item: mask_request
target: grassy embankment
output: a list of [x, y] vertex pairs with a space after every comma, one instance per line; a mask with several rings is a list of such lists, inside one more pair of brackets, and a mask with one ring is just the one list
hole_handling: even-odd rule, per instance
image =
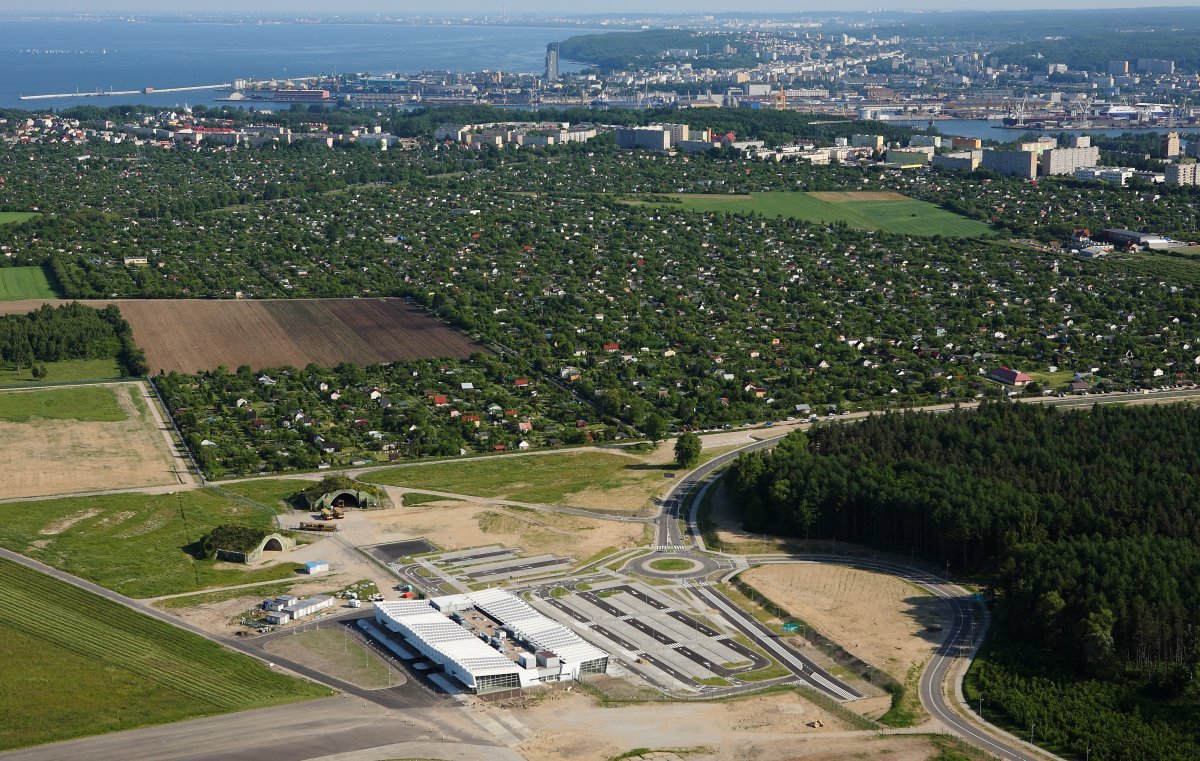
[[278, 674], [250, 657], [230, 652], [214, 643], [9, 561], [0, 560], [0, 659], [5, 663], [5, 683], [15, 689], [0, 690], [0, 715], [4, 716], [4, 732], [0, 733], [0, 750], [203, 716], [299, 701], [330, 694], [325, 688]]

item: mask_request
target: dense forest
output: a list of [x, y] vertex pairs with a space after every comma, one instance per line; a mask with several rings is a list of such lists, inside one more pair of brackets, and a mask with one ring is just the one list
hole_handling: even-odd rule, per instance
[[[1200, 476], [1200, 409], [1193, 406], [1097, 407], [1090, 412], [1061, 412], [1049, 407], [1000, 402], [943, 415], [909, 413], [876, 416], [854, 426], [831, 426], [792, 435], [773, 451], [742, 455], [730, 472], [729, 483], [749, 530], [803, 537], [845, 540], [916, 557], [985, 579], [994, 588], [998, 640], [975, 674], [981, 690], [1017, 724], [1042, 723], [1042, 736], [1061, 747], [1075, 747], [1091, 731], [1112, 751], [1102, 758], [1195, 758], [1200, 752], [1194, 733], [1200, 713]], [[1076, 685], [1074, 699], [1091, 705], [1084, 717], [1054, 708], [1065, 685]], [[1120, 727], [1092, 726], [1105, 714], [1124, 714]], [[1133, 737], [1155, 749], [1129, 746]]]
[[0, 362], [13, 365], [20, 369], [38, 362], [53, 362], [62, 360], [115, 358], [129, 376], [143, 375], [148, 372], [144, 352], [134, 344], [131, 328], [115, 305], [111, 305], [99, 310], [76, 303], [56, 307], [45, 305], [25, 315], [0, 315]]

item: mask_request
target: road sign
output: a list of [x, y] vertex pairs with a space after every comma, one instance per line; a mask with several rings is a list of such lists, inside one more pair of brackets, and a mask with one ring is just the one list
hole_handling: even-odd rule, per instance
[[795, 622], [786, 622], [782, 628], [784, 632], [799, 632], [799, 624]]

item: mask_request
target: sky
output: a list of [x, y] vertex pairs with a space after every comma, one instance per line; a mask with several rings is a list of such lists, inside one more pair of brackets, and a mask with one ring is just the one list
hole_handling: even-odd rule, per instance
[[289, 15], [344, 13], [386, 13], [390, 15], [485, 15], [499, 12], [554, 14], [676, 13], [693, 14], [700, 12], [789, 12], [878, 9], [897, 10], [972, 10], [995, 9], [1196, 6], [1197, 0], [1045, 0], [981, 0], [967, 4], [954, 0], [842, 0], [833, 6], [825, 0], [748, 0], [735, 4], [718, 0], [578, 0], [568, 3], [557, 0], [463, 0], [444, 6], [422, 2], [404, 2], [396, 0], [262, 0], [206, 0], [201, 5], [181, 6], [156, 0], [43, 0], [32, 5], [26, 0], [0, 0], [0, 13], [55, 12], [116, 13], [126, 12], [147, 13], [227, 13]]

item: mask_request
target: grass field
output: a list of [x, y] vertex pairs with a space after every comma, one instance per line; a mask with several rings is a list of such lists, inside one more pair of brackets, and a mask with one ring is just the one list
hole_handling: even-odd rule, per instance
[[400, 682], [400, 674], [391, 674], [387, 664], [357, 641], [347, 636], [345, 632], [338, 630], [319, 629], [304, 632], [274, 641], [267, 646], [268, 651], [312, 667], [366, 689], [381, 689]]
[[[52, 288], [43, 269], [39, 267], [1, 267], [0, 272], [0, 301], [32, 299], [53, 299], [59, 297]], [[4, 221], [0, 217], [0, 225]]]
[[371, 471], [362, 476], [363, 480], [375, 483], [534, 503], [574, 505], [599, 509], [638, 510], [667, 483], [663, 473], [677, 471], [674, 466], [645, 464], [629, 457], [599, 452], [583, 452], [507, 458], [495, 458]]
[[250, 657], [226, 651], [217, 644], [6, 560], [0, 560], [0, 657], [4, 663], [4, 682], [13, 689], [0, 690], [0, 715], [4, 715], [4, 731], [0, 733], [0, 750], [201, 716], [300, 701], [329, 694], [327, 689], [278, 674]]
[[56, 362], [38, 363], [47, 370], [46, 378], [40, 381], [33, 379], [30, 366], [23, 366], [19, 372], [14, 365], [0, 365], [0, 387], [34, 385], [45, 382], [56, 383], [90, 380], [106, 380], [122, 378], [125, 374], [114, 359], [98, 359], [94, 360], [67, 360]]
[[414, 507], [436, 502], [455, 503], [462, 501], [432, 494], [428, 494], [417, 492], [406, 492], [402, 498], [402, 505], [405, 507]]
[[[818, 198], [816, 194], [795, 192], [766, 192], [739, 195], [699, 194], [671, 194], [680, 201], [679, 207], [693, 211], [740, 214], [758, 213], [770, 217], [782, 217], [822, 223], [844, 222], [851, 227], [922, 236], [978, 237], [993, 234], [992, 228], [983, 223], [960, 216], [930, 203], [893, 194], [886, 198], [876, 193], [822, 193]], [[662, 208], [673, 208], [674, 204], [663, 204]]]
[[655, 570], [667, 572], [685, 571], [694, 568], [695, 564], [688, 560], [676, 558], [666, 558], [653, 561], [650, 563], [650, 567]]
[[11, 391], [0, 394], [0, 420], [24, 423], [33, 418], [41, 418], [51, 420], [77, 420], [85, 422], [114, 422], [126, 420], [126, 414], [119, 404], [114, 389], [106, 387], [95, 386], [91, 387], [74, 387], [29, 391]]
[[144, 598], [238, 584], [296, 578], [297, 564], [289, 563], [253, 568], [196, 559], [198, 543], [215, 525], [231, 522], [265, 528], [273, 527], [272, 513], [259, 505], [230, 499], [207, 489], [159, 495], [118, 494], [5, 504], [5, 519], [0, 524], [0, 545], [124, 594]]
[[35, 212], [0, 212], [0, 225], [9, 224], [14, 224], [26, 221], [39, 215]]
[[271, 510], [290, 510], [288, 500], [298, 492], [313, 485], [313, 482], [299, 479], [253, 479], [245, 481], [221, 485], [222, 489], [258, 503]]

